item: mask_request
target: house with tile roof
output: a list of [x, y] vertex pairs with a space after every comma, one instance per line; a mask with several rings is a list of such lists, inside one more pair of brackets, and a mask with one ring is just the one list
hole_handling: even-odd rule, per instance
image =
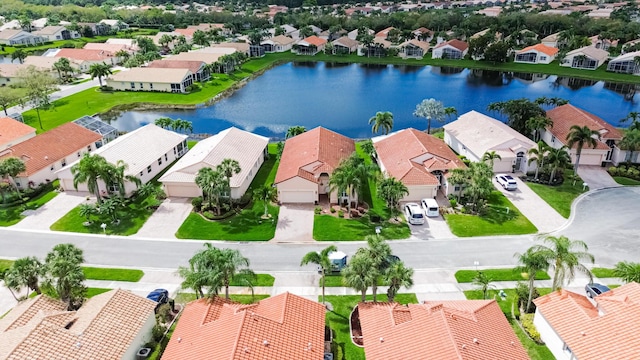
[[522, 63], [537, 64], [548, 64], [555, 60], [556, 55], [559, 51], [557, 48], [551, 47], [541, 44], [535, 44], [537, 45], [530, 46], [516, 52], [514, 62]]
[[174, 55], [165, 58], [163, 59], [170, 60], [177, 60], [198, 61], [202, 61], [208, 64], [213, 64], [217, 62], [219, 58], [227, 54], [219, 52], [217, 53], [213, 53], [201, 51], [188, 51], [190, 52], [185, 52]]
[[[175, 133], [152, 124], [149, 124], [116, 138], [98, 149], [94, 153], [104, 157], [106, 161], [114, 165], [119, 161], [123, 161], [127, 166], [125, 175], [135, 176], [144, 184], [150, 181], [157, 175], [176, 160], [184, 155], [188, 150], [186, 141], [187, 135]], [[60, 181], [60, 186], [66, 191], [75, 191], [88, 192], [87, 183], [78, 184], [76, 189], [73, 184], [73, 175], [71, 168], [80, 160], [77, 159], [55, 173]], [[101, 192], [110, 193], [120, 191], [116, 186], [108, 188], [104, 182], [99, 179], [98, 187]], [[125, 181], [125, 194], [130, 195], [137, 189], [136, 185], [129, 181]]]
[[413, 31], [412, 30], [412, 35], [417, 39], [423, 41], [430, 42], [433, 38], [434, 32], [424, 27], [421, 27], [417, 29]]
[[558, 40], [560, 33], [561, 32], [559, 32], [548, 35], [541, 40], [541, 44], [550, 47], [558, 48]]
[[351, 139], [327, 129], [320, 127], [311, 130], [286, 140], [276, 175], [275, 182], [278, 192], [278, 200], [282, 203], [313, 203], [319, 201], [319, 196], [327, 196], [332, 203], [338, 203], [338, 193], [329, 191], [329, 179], [334, 170], [339, 166], [341, 161], [349, 157], [355, 150], [355, 142]]
[[[235, 49], [236, 52], [240, 52], [249, 55], [250, 49], [250, 44], [246, 43], [238, 42], [220, 42], [222, 43], [218, 43], [210, 44], [208, 48], [220, 48]], [[201, 51], [204, 50], [203, 48]]]
[[357, 52], [359, 43], [357, 40], [352, 39], [347, 36], [344, 36], [337, 39], [332, 42], [333, 46], [333, 54], [349, 54]]
[[421, 59], [427, 54], [430, 47], [429, 42], [422, 41], [415, 39], [410, 40], [406, 41], [399, 45], [399, 55], [403, 58], [412, 58]]
[[325, 306], [314, 301], [286, 292], [263, 300], [255, 304], [246, 305], [234, 303], [219, 297], [211, 299], [201, 299], [191, 302], [186, 305], [169, 342], [162, 356], [162, 360], [205, 359], [218, 360], [269, 359], [323, 360], [324, 353]]
[[607, 71], [629, 74], [640, 75], [640, 67], [635, 61], [636, 57], [640, 57], [640, 51], [635, 51], [633, 52], [625, 53], [609, 61], [607, 67]]
[[601, 66], [608, 58], [609, 54], [606, 50], [598, 49], [593, 46], [588, 46], [570, 51], [565, 56], [560, 62], [560, 66], [581, 69], [594, 70]]
[[453, 39], [448, 41], [442, 42], [434, 47], [432, 54], [432, 58], [437, 59], [443, 58], [448, 59], [462, 59], [467, 54], [468, 50], [468, 44], [460, 40]]
[[12, 118], [6, 117], [0, 117], [0, 152], [15, 145], [23, 142], [36, 136], [36, 129]]
[[[20, 82], [22, 77], [24, 73], [31, 65], [16, 63], [0, 63], [0, 87], [5, 86], [9, 86]], [[53, 77], [57, 78], [57, 72], [49, 72]], [[40, 70], [46, 71], [50, 69], [34, 66]]]
[[375, 37], [380, 37], [384, 39], [387, 39], [388, 36], [391, 31], [395, 29], [394, 27], [388, 27], [380, 31], [375, 34]]
[[101, 145], [102, 137], [98, 134], [74, 123], [67, 123], [0, 151], [0, 160], [12, 157], [20, 158], [25, 164], [27, 170], [14, 178], [17, 188], [24, 189], [28, 187], [50, 182], [57, 178], [56, 171], [79, 158], [86, 152], [93, 152]]
[[76, 31], [72, 31], [68, 30], [65, 26], [46, 26], [41, 29], [30, 33], [33, 35], [39, 36], [46, 39], [46, 41], [54, 41], [74, 39], [81, 37], [81, 35]]
[[30, 45], [41, 44], [47, 40], [39, 36], [34, 35], [21, 29], [8, 29], [0, 31], [0, 44], [5, 45], [13, 46], [14, 45]]
[[543, 340], [556, 359], [600, 359], [605, 358], [628, 359], [638, 359], [640, 338], [640, 324], [637, 320], [640, 316], [640, 284], [634, 282], [626, 284], [597, 296], [591, 301], [584, 295], [571, 292], [563, 289], [535, 299], [536, 310], [534, 318], [534, 323]]
[[191, 72], [193, 77], [192, 79], [194, 82], [199, 81], [206, 81], [210, 79], [210, 72], [208, 67], [206, 63], [202, 61], [188, 60], [177, 60], [165, 59], [163, 60], [155, 60], [148, 64], [147, 68], [175, 69], [187, 69]]
[[495, 300], [455, 300], [453, 301], [428, 301], [422, 304], [401, 305], [396, 303], [359, 303], [357, 309], [366, 359], [387, 359], [392, 360], [415, 359], [458, 359], [462, 360], [495, 359], [525, 360], [530, 358]]
[[314, 35], [310, 36], [297, 42], [293, 47], [293, 52], [299, 55], [314, 55], [320, 52], [324, 51], [324, 48], [327, 42], [327, 40], [318, 37]]
[[132, 68], [127, 71], [122, 71], [109, 76], [106, 80], [106, 84], [115, 90], [126, 91], [151, 91], [158, 92], [187, 93], [187, 87], [192, 85], [194, 81], [193, 73], [188, 69], [184, 68], [148, 68]]
[[503, 122], [475, 111], [471, 111], [462, 115], [456, 120], [444, 126], [444, 142], [448, 145], [457, 153], [466, 157], [473, 162], [481, 162], [485, 153], [494, 151], [502, 158], [494, 160], [493, 171], [497, 173], [517, 171], [525, 173], [535, 170], [535, 163], [528, 164], [529, 150], [538, 147], [536, 143], [518, 132]]
[[292, 47], [295, 42], [295, 40], [289, 37], [283, 35], [279, 35], [274, 37], [265, 39], [260, 43], [263, 48], [265, 53], [273, 53], [290, 51]]
[[84, 72], [88, 72], [92, 64], [100, 64], [104, 63], [113, 66], [117, 65], [120, 60], [114, 53], [102, 50], [66, 48], [60, 49], [51, 49], [42, 56], [52, 56], [58, 58], [64, 57], [68, 59], [73, 63], [77, 65], [80, 71]]
[[118, 31], [120, 31], [129, 28], [129, 25], [125, 23], [120, 20], [112, 19], [104, 19], [99, 22], [99, 23], [107, 25], [112, 29]]
[[241, 170], [238, 174], [234, 174], [230, 180], [231, 198], [238, 199], [244, 195], [268, 154], [267, 147], [269, 139], [246, 131], [231, 127], [199, 142], [184, 156], [165, 173], [159, 180], [163, 185], [166, 195], [174, 197], [195, 197], [203, 195], [199, 186], [195, 183], [195, 179], [200, 169], [205, 167], [214, 168], [220, 164], [225, 159], [232, 159], [237, 161]]
[[36, 296], [20, 303], [0, 321], [0, 359], [35, 359], [68, 360], [93, 359], [99, 360], [118, 359], [134, 359], [139, 349], [151, 339], [151, 330], [155, 324], [155, 302], [123, 290], [117, 289], [90, 298], [78, 311], [67, 311], [66, 304], [43, 295]]
[[445, 196], [455, 191], [453, 187], [448, 185], [447, 178], [452, 170], [458, 168], [465, 168], [464, 164], [450, 148], [442, 140], [418, 130], [409, 128], [386, 135], [372, 138], [376, 154], [376, 160], [383, 174], [388, 177], [393, 177], [402, 182], [410, 192], [401, 201], [418, 201], [424, 198], [435, 198], [440, 190]]
[[[616, 146], [623, 137], [622, 132], [618, 129], [597, 116], [570, 104], [566, 104], [547, 111], [546, 116], [553, 121], [553, 126], [549, 127], [542, 131], [541, 135], [541, 139], [550, 146], [555, 148], [559, 148], [567, 144], [567, 137], [570, 131], [571, 126], [576, 125], [580, 127], [586, 126], [600, 133], [600, 139], [596, 139], [596, 148], [584, 147], [581, 152], [580, 165], [595, 165], [599, 166], [606, 163], [612, 163], [616, 165], [625, 159], [626, 152], [621, 150]], [[574, 165], [576, 160], [576, 143], [569, 151]]]

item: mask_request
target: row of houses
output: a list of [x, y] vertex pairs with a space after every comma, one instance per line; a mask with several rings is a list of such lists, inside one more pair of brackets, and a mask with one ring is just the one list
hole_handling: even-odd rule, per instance
[[[0, 27], [0, 44], [12, 46], [19, 45], [32, 45], [55, 41], [75, 39], [80, 38], [81, 34], [75, 30], [69, 30], [70, 22], [62, 22], [58, 25], [46, 25], [48, 18], [34, 20], [30, 29], [23, 29], [19, 21], [15, 20], [5, 24]], [[81, 27], [89, 27], [94, 35], [105, 35], [114, 30], [117, 31], [128, 28], [128, 25], [118, 20], [108, 19], [104, 19], [97, 23], [76, 23]]]

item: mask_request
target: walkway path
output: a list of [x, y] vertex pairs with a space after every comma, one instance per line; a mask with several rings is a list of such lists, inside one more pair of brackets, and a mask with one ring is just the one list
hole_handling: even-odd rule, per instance
[[290, 242], [300, 243], [303, 242], [315, 243], [313, 236], [314, 212], [314, 208], [312, 205], [300, 204], [289, 204], [280, 206], [280, 210], [274, 238], [271, 242], [285, 243]]
[[36, 210], [28, 210], [23, 214], [28, 215], [18, 223], [12, 226], [12, 228], [31, 230], [42, 230], [46, 231], [50, 230], [50, 226], [70, 211], [85, 201], [88, 193], [82, 192], [62, 192], [52, 199]]
[[189, 215], [192, 209], [191, 201], [187, 198], [166, 198], [157, 210], [153, 213], [136, 234], [136, 236], [141, 237], [168, 239], [176, 239], [175, 235], [179, 228]]

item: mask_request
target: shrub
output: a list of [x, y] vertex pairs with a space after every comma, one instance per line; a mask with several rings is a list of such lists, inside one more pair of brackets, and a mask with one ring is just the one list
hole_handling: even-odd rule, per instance
[[350, 212], [350, 216], [351, 218], [360, 217], [360, 212], [356, 209], [351, 209]]
[[158, 319], [164, 323], [167, 323], [171, 321], [173, 316], [172, 311], [171, 305], [167, 303], [164, 303], [158, 307], [157, 314]]
[[609, 174], [612, 176], [616, 176], [618, 173], [618, 168], [614, 167], [610, 167], [608, 170]]
[[330, 210], [330, 211], [332, 214], [336, 212], [336, 209], [332, 207]]
[[186, 87], [185, 90], [188, 94], [189, 93], [193, 91], [193, 87], [194, 86], [190, 85]]
[[204, 217], [210, 220], [214, 220], [217, 216], [216, 214], [211, 211], [203, 211], [202, 214]]
[[193, 198], [191, 202], [193, 207], [196, 212], [199, 212], [202, 207], [203, 201], [202, 197], [198, 196], [198, 197]]
[[104, 84], [101, 88], [100, 86], [100, 91], [105, 92], [112, 92], [114, 90], [113, 87], [105, 85]]
[[631, 178], [636, 179], [640, 178], [640, 171], [634, 168], [629, 168], [627, 171], [627, 176]]
[[454, 198], [452, 198], [449, 200], [451, 207], [455, 208], [457, 205], [457, 200]]
[[321, 214], [322, 210], [322, 208], [318, 206], [316, 206], [314, 210], [314, 213], [317, 215]]
[[338, 212], [338, 217], [343, 218], [344, 216], [344, 211], [340, 210]]
[[152, 339], [157, 342], [159, 342], [163, 337], [166, 330], [166, 329], [163, 325], [157, 324], [152, 329]]
[[533, 323], [534, 314], [522, 314], [520, 320], [521, 318], [521, 323], [525, 331], [534, 341], [538, 343], [542, 343], [541, 339], [540, 334]]

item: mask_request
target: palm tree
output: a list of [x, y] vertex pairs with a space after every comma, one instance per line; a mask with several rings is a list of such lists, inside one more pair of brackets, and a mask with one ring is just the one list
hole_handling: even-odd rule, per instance
[[389, 285], [387, 292], [388, 301], [393, 302], [395, 297], [397, 293], [401, 287], [409, 288], [409, 287], [413, 286], [413, 278], [414, 270], [405, 266], [405, 264], [401, 261], [397, 261], [390, 264], [390, 265], [386, 270], [384, 274], [384, 279], [385, 283]]
[[448, 118], [452, 118], [458, 115], [458, 112], [456, 108], [454, 107], [445, 107], [444, 109], [444, 113]]
[[324, 305], [325, 301], [325, 277], [327, 273], [331, 270], [331, 262], [329, 258], [329, 254], [337, 251], [337, 247], [333, 245], [327, 247], [320, 252], [314, 251], [309, 252], [303, 256], [300, 266], [306, 265], [310, 263], [318, 265], [321, 271], [322, 302]]
[[588, 126], [584, 126], [572, 125], [566, 138], [567, 142], [567, 147], [571, 149], [575, 143], [577, 147], [576, 152], [575, 173], [578, 173], [579, 164], [582, 150], [584, 145], [590, 146], [594, 149], [597, 145], [597, 139], [600, 139], [600, 133], [596, 130], [591, 130]]
[[542, 252], [538, 251], [534, 248], [530, 248], [522, 254], [518, 253], [514, 254], [518, 262], [519, 269], [527, 273], [529, 282], [529, 293], [525, 312], [529, 312], [530, 309], [534, 291], [537, 272], [541, 271], [545, 271], [548, 269], [549, 265], [546, 258]]
[[223, 174], [226, 179], [226, 183], [228, 187], [228, 193], [229, 199], [231, 199], [231, 195], [230, 180], [235, 174], [239, 174], [241, 172], [241, 168], [237, 160], [228, 158], [225, 158], [216, 168], [217, 171]]
[[529, 131], [533, 134], [533, 140], [537, 142], [540, 140], [540, 135], [541, 130], [545, 129], [553, 126], [553, 121], [545, 116], [534, 116], [526, 121], [526, 126]]
[[68, 310], [76, 310], [82, 302], [86, 289], [84, 285], [85, 276], [81, 266], [84, 261], [83, 251], [72, 244], [57, 244], [47, 255], [45, 259], [46, 283], [54, 286], [59, 297], [62, 301], [68, 304]]
[[407, 186], [400, 181], [393, 177], [388, 177], [379, 182], [377, 188], [377, 192], [378, 196], [384, 200], [388, 209], [390, 210], [392, 216], [397, 216], [399, 203], [401, 199], [409, 194]]
[[[159, 44], [165, 48], [168, 48], [168, 45], [173, 42], [174, 38], [174, 37], [168, 34], [163, 34], [158, 41]], [[195, 36], [195, 31], [194, 34]]]
[[25, 163], [20, 159], [15, 157], [11, 157], [0, 161], [0, 178], [7, 178], [15, 190], [16, 192], [20, 193], [19, 189], [15, 181], [15, 177], [22, 173], [26, 171], [26, 167]]
[[640, 283], [640, 263], [635, 263], [623, 261], [624, 262], [619, 262], [615, 265], [614, 272], [615, 276], [618, 277], [627, 283], [633, 282]]
[[494, 167], [494, 159], [501, 160], [501, 156], [494, 151], [489, 151], [491, 152], [486, 152], [483, 154], [482, 161], [485, 162], [489, 162], [491, 170], [493, 171]]
[[91, 65], [89, 69], [89, 73], [91, 77], [92, 80], [97, 77], [99, 81], [100, 86], [102, 87], [102, 78], [112, 74], [111, 67], [111, 65], [107, 65], [107, 64], [103, 62], [104, 63], [96, 63]]
[[373, 284], [376, 279], [375, 277], [375, 273], [372, 269], [374, 265], [370, 257], [366, 254], [362, 252], [356, 252], [342, 272], [343, 278], [343, 283], [348, 287], [361, 292], [361, 300], [363, 303], [366, 299], [366, 292], [369, 286]]
[[85, 153], [78, 163], [77, 163], [71, 167], [71, 172], [73, 176], [73, 183], [76, 191], [78, 187], [78, 184], [83, 183], [87, 184], [88, 191], [96, 196], [97, 202], [101, 204], [102, 200], [98, 184], [98, 179], [107, 180], [109, 175], [108, 166], [109, 165], [105, 159], [99, 155], [95, 154]]
[[548, 156], [546, 157], [546, 161], [551, 169], [551, 172], [549, 180], [549, 184], [552, 184], [555, 179], [555, 176], [558, 170], [563, 170], [567, 168], [571, 163], [571, 158], [567, 150], [569, 149], [565, 146], [560, 147], [562, 148], [548, 148]]
[[439, 122], [443, 122], [445, 117], [445, 110], [444, 106], [441, 102], [432, 98], [428, 99], [425, 99], [417, 105], [413, 115], [427, 119], [427, 133], [430, 133], [431, 125], [431, 119], [435, 120]]
[[161, 117], [157, 119], [154, 122], [155, 125], [160, 127], [164, 129], [168, 129], [171, 128], [174, 121], [174, 120], [168, 117]]
[[634, 158], [634, 153], [640, 149], [640, 129], [634, 129], [630, 130], [627, 130], [618, 145], [622, 149], [628, 152], [627, 162], [631, 163]]
[[593, 276], [587, 267], [580, 262], [588, 259], [592, 263], [594, 263], [594, 257], [589, 253], [587, 244], [579, 240], [571, 240], [564, 236], [557, 237], [551, 236], [544, 237], [544, 242], [550, 246], [540, 245], [533, 246], [531, 251], [540, 252], [554, 272], [552, 286], [552, 290], [556, 290], [562, 287], [565, 281], [572, 281], [575, 277], [576, 270], [585, 274], [592, 280]]
[[119, 193], [122, 198], [126, 195], [126, 191], [125, 186], [127, 181], [132, 183], [136, 185], [136, 188], [139, 188], [142, 184], [140, 179], [134, 175], [125, 175], [125, 171], [128, 169], [128, 165], [122, 160], [118, 160], [115, 165], [107, 163], [105, 169], [107, 175], [105, 179], [103, 179], [108, 187], [117, 187]]
[[120, 61], [119, 63], [121, 64], [127, 61], [131, 56], [131, 54], [127, 51], [123, 49], [119, 50], [114, 54], [118, 59], [119, 57]]
[[255, 278], [254, 272], [249, 267], [249, 261], [246, 257], [242, 256], [239, 250], [231, 249], [221, 249], [219, 255], [217, 265], [217, 269], [219, 272], [222, 286], [225, 288], [225, 298], [229, 300], [229, 287], [233, 279], [241, 278], [244, 280], [249, 280]]
[[262, 201], [264, 204], [264, 213], [263, 217], [267, 218], [268, 214], [268, 206], [271, 202], [275, 201], [277, 193], [277, 189], [270, 184], [266, 184], [254, 190], [254, 200]]
[[539, 171], [544, 165], [545, 160], [549, 150], [551, 149], [546, 143], [542, 141], [538, 141], [536, 148], [531, 148], [528, 152], [529, 157], [528, 161], [528, 165], [535, 161], [536, 163], [535, 180], [538, 180], [539, 175]]
[[391, 249], [382, 236], [375, 234], [377, 235], [369, 235], [365, 237], [368, 247], [366, 248], [361, 248], [357, 251], [361, 251], [370, 258], [372, 265], [371, 269], [374, 280], [372, 283], [372, 287], [373, 301], [376, 302], [378, 281], [388, 266], [389, 266], [388, 259], [391, 254]]
[[630, 112], [626, 117], [620, 120], [621, 123], [624, 123], [630, 120], [631, 124], [628, 129], [629, 130], [637, 129], [640, 130], [640, 112]]
[[189, 261], [189, 267], [178, 267], [178, 273], [183, 279], [181, 286], [182, 289], [192, 289], [196, 294], [196, 298], [203, 298], [205, 295], [204, 288], [206, 288], [206, 294], [210, 297], [217, 295], [222, 285], [220, 273], [217, 269], [217, 265], [219, 258], [220, 250], [214, 247], [209, 243], [204, 243], [205, 248], [197, 252]]
[[517, 131], [526, 136], [528, 131], [526, 124], [527, 120], [536, 116], [545, 116], [544, 110], [537, 104], [525, 98], [521, 99], [514, 99], [506, 101], [496, 102], [490, 103], [487, 108], [490, 111], [494, 111], [508, 117], [508, 124]]
[[386, 111], [388, 112], [377, 112], [375, 116], [369, 119], [369, 125], [372, 125], [372, 133], [377, 133], [381, 131], [386, 136], [393, 128], [393, 113]]
[[491, 284], [494, 280], [491, 278], [483, 272], [479, 270], [473, 280], [473, 284], [479, 287], [483, 294], [483, 299], [486, 299], [488, 294], [488, 290], [495, 287], [495, 286]]
[[24, 60], [28, 55], [24, 50], [20, 49], [17, 49], [11, 54], [11, 58], [12, 62], [16, 59], [18, 59], [20, 63], [21, 64], [22, 64]]
[[305, 132], [306, 132], [306, 128], [303, 126], [291, 126], [293, 127], [289, 127], [285, 135], [285, 139], [287, 139], [301, 134]]
[[57, 71], [58, 75], [58, 76], [61, 80], [65, 80], [66, 76], [67, 73], [71, 73], [73, 72], [73, 68], [71, 67], [69, 59], [67, 58], [62, 57], [53, 64], [53, 68]]
[[41, 294], [41, 290], [39, 284], [39, 279], [44, 273], [44, 269], [42, 263], [35, 257], [25, 257], [16, 260], [6, 272], [4, 276], [5, 285], [12, 290], [17, 290], [26, 287], [37, 294]]
[[210, 207], [215, 199], [217, 214], [221, 215], [220, 196], [227, 190], [228, 186], [226, 179], [222, 173], [218, 171], [214, 171], [213, 169], [205, 167], [200, 169], [195, 179], [196, 184], [200, 187], [208, 199], [209, 205]]
[[79, 214], [81, 217], [85, 217], [87, 221], [87, 223], [91, 223], [90, 219], [91, 215], [93, 215], [97, 213], [97, 209], [95, 205], [91, 204], [81, 204], [79, 207]]

